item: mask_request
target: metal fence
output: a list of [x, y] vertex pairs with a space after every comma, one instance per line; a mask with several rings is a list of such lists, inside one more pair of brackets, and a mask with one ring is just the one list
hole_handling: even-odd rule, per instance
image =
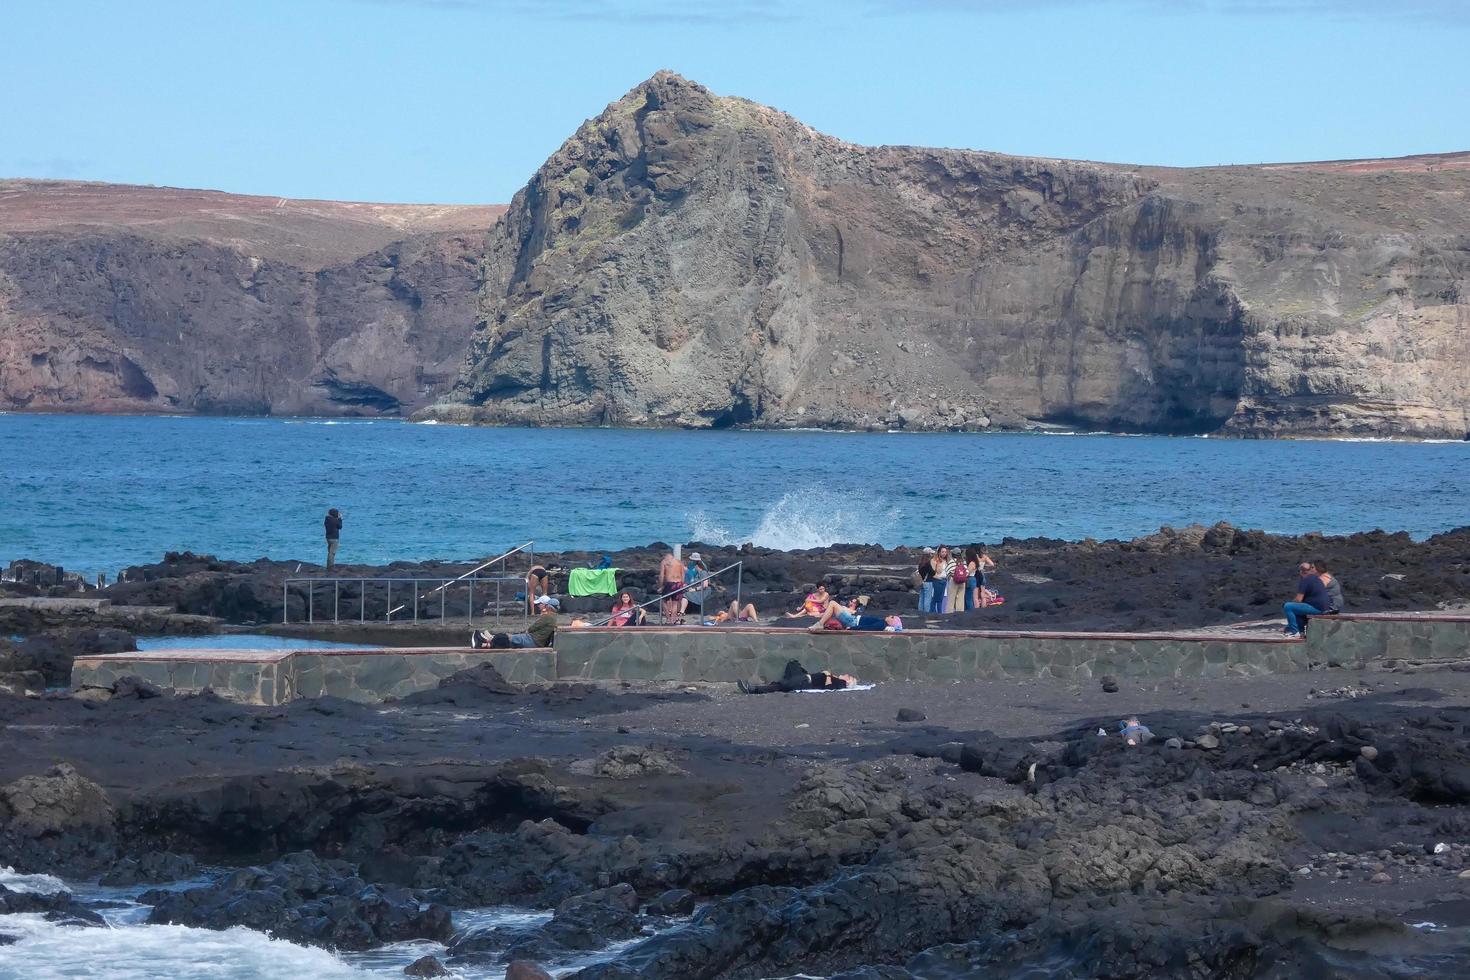
[[[283, 623], [290, 623], [290, 596], [292, 591], [305, 591], [306, 623], [316, 623], [315, 607], [318, 597], [323, 601], [323, 622], [342, 622], [344, 597], [347, 619], [356, 610], [358, 623], [366, 623], [370, 595], [374, 595], [374, 621], [378, 620], [376, 595], [382, 596], [382, 622], [392, 622], [402, 612], [401, 620], [416, 622], [426, 619], [447, 620], [452, 612], [457, 619], [461, 613], [472, 624], [475, 620], [478, 601], [485, 604], [480, 617], [499, 619], [506, 601], [514, 603], [517, 609], [523, 609], [525, 577], [511, 576], [465, 578], [399, 577], [353, 577], [289, 578], [283, 583]], [[394, 597], [399, 596], [399, 605], [394, 605]]]
[[[315, 608], [319, 595], [324, 604], [323, 622], [339, 623], [343, 620], [344, 598], [348, 620], [355, 605], [359, 624], [368, 622], [369, 597], [373, 596], [373, 621], [378, 621], [376, 596], [382, 595], [382, 622], [392, 622], [396, 614], [409, 613], [401, 618], [413, 622], [429, 619], [447, 620], [452, 612], [457, 616], [463, 602], [464, 617], [471, 623], [475, 622], [478, 601], [486, 605], [480, 617], [500, 619], [509, 592], [509, 602], [524, 603], [517, 595], [525, 590], [526, 575], [506, 575], [506, 562], [514, 555], [525, 553], [529, 560], [528, 569], [534, 565], [533, 542], [527, 542], [457, 577], [407, 576], [366, 577], [362, 576], [319, 576], [286, 578], [283, 583], [283, 624], [290, 624], [291, 593], [304, 591], [305, 623], [316, 623]], [[478, 575], [495, 565], [500, 565], [500, 575]], [[325, 606], [329, 596], [321, 594], [330, 590], [330, 607]], [[394, 605], [395, 592], [400, 604]]]

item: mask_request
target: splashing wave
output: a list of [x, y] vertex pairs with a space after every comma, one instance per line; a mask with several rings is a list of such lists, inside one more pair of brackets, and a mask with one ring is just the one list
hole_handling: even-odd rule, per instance
[[746, 533], [732, 531], [726, 521], [719, 520], [702, 511], [688, 514], [692, 540], [715, 545], [731, 546], [749, 542], [761, 547], [785, 550], [821, 548], [839, 543], [880, 543], [889, 537], [901, 515], [900, 509], [871, 493], [843, 492], [819, 487], [808, 487], [788, 492], [765, 509], [753, 531]]

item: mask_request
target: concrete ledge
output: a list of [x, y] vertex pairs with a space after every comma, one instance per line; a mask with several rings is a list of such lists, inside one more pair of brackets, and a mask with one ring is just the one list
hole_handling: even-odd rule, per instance
[[519, 684], [555, 680], [555, 651], [548, 649], [504, 650], [478, 650], [470, 648], [417, 648], [413, 649], [312, 650], [185, 650], [121, 653], [76, 658], [72, 674], [72, 687], [109, 687], [121, 676], [133, 675], [161, 687], [189, 694], [209, 688], [224, 697], [252, 704], [277, 705], [299, 697], [331, 696], [363, 702], [377, 702], [438, 686], [440, 679], [483, 662], [493, 663], [506, 678]]
[[73, 686], [107, 686], [128, 673], [178, 691], [214, 690], [226, 697], [258, 704], [279, 704], [297, 697], [332, 696], [370, 703], [435, 687], [443, 677], [481, 663], [492, 663], [512, 683], [562, 680], [699, 682], [778, 677], [792, 658], [812, 668], [849, 672], [871, 681], [948, 681], [968, 679], [1049, 678], [1084, 681], [1106, 674], [1138, 678], [1238, 676], [1295, 671], [1330, 662], [1359, 665], [1385, 660], [1470, 661], [1470, 615], [1356, 614], [1312, 618], [1307, 640], [1233, 633], [1120, 633], [928, 630], [897, 633], [841, 631], [814, 633], [802, 628], [765, 626], [588, 628], [559, 630], [555, 649], [478, 650], [455, 647], [273, 651], [231, 650], [177, 650], [78, 657], [73, 670]]
[[779, 676], [788, 660], [795, 659], [809, 666], [854, 673], [866, 680], [945, 680], [1050, 677], [1083, 680], [1104, 674], [1141, 677], [1208, 676], [1278, 672], [1307, 668], [1306, 644], [1282, 637], [1243, 637], [1174, 633], [1108, 633], [928, 630], [896, 633], [836, 631], [815, 633], [799, 628], [761, 627], [644, 627], [568, 629], [557, 634], [557, 670], [559, 678], [594, 680], [728, 681]]

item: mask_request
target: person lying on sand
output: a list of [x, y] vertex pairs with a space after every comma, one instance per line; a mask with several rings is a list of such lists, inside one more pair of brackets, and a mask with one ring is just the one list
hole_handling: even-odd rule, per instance
[[836, 674], [825, 671], [810, 673], [796, 660], [791, 660], [787, 664], [780, 680], [766, 684], [753, 685], [742, 679], [737, 682], [739, 689], [746, 694], [785, 693], [813, 689], [844, 689], [858, 684], [856, 677], [849, 674]]
[[867, 606], [868, 596], [861, 596], [849, 600], [845, 605], [834, 601], [830, 602], [817, 622], [808, 629], [812, 632], [821, 632], [828, 629], [828, 622], [834, 619], [848, 630], [899, 632], [903, 629], [901, 618], [894, 614], [884, 617], [865, 615], [860, 611]]
[[1127, 745], [1133, 746], [1142, 744], [1152, 739], [1153, 734], [1147, 726], [1142, 724], [1137, 716], [1132, 716], [1120, 723], [1120, 734], [1125, 740]]
[[794, 611], [783, 614], [783, 618], [796, 618], [822, 615], [831, 601], [831, 597], [824, 585], [818, 585], [814, 591], [806, 597], [801, 607]]

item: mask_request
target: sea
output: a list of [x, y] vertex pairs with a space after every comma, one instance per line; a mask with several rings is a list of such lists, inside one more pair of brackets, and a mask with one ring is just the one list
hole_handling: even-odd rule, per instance
[[609, 550], [658, 542], [745, 543], [780, 549], [815, 548], [835, 543], [926, 544], [1040, 536], [1066, 539], [1135, 537], [1168, 525], [1229, 523], [1281, 533], [1342, 533], [1379, 528], [1424, 537], [1470, 523], [1470, 443], [1237, 439], [1066, 433], [875, 433], [484, 428], [385, 420], [279, 419], [0, 414], [0, 563], [31, 557], [93, 576], [186, 550], [227, 559], [323, 560], [322, 516], [332, 506], [345, 515], [339, 563], [489, 557], [531, 540], [539, 550]]
[[[1276, 532], [1394, 530], [1422, 538], [1469, 523], [1470, 444], [1374, 441], [1251, 441], [1100, 434], [947, 434], [472, 428], [393, 421], [0, 415], [0, 563], [31, 557], [90, 575], [157, 560], [167, 551], [190, 550], [227, 559], [322, 559], [322, 513], [337, 506], [345, 519], [339, 562], [380, 564], [398, 560], [479, 558], [532, 540], [539, 550], [608, 550], [657, 542], [744, 543], [791, 550], [841, 543], [916, 544], [1042, 536], [1067, 539], [1134, 537], [1170, 525], [1222, 522]], [[17, 890], [74, 889], [87, 898], [110, 900], [107, 929], [75, 929], [30, 914], [0, 917], [0, 977], [190, 978], [391, 977], [438, 945], [408, 942], [362, 954], [333, 954], [239, 928], [219, 932], [149, 924], [135, 892], [0, 869], [0, 883]], [[547, 913], [495, 908], [456, 912], [458, 926], [533, 924]], [[500, 967], [457, 970], [461, 977], [497, 980]], [[610, 948], [555, 967], [564, 971], [616, 953]]]

